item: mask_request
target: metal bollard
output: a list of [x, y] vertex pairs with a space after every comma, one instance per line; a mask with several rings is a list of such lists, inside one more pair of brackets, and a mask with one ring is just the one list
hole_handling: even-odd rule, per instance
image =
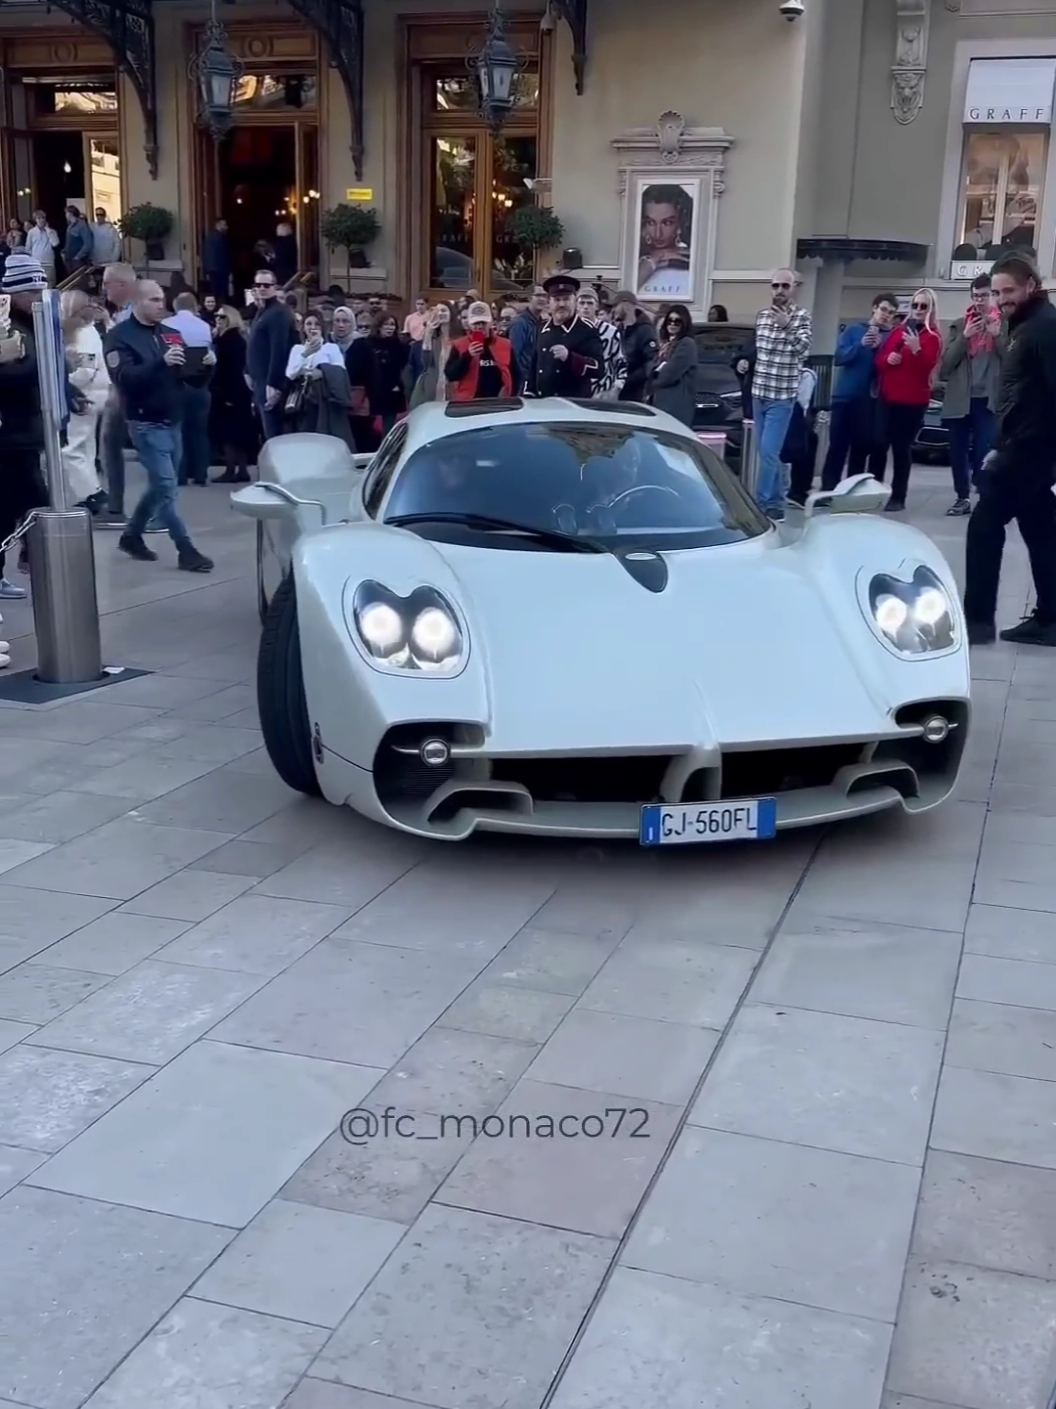
[[755, 421], [746, 418], [743, 422], [743, 437], [741, 457], [741, 481], [748, 494], [754, 499], [757, 495], [759, 472], [759, 457]]
[[728, 443], [726, 433], [722, 431], [695, 431], [697, 439], [720, 457], [725, 460], [727, 453]]
[[819, 411], [816, 418], [815, 427], [818, 440], [815, 467], [815, 474], [821, 474], [827, 458], [831, 435], [831, 411]]
[[91, 518], [85, 510], [40, 510], [28, 530], [27, 541], [38, 657], [37, 678], [44, 683], [61, 685], [87, 683], [100, 679], [103, 674]]

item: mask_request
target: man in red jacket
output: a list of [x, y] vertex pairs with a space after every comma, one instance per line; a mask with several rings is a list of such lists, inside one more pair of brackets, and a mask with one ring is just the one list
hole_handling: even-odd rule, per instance
[[876, 357], [880, 421], [878, 442], [869, 456], [869, 472], [882, 482], [885, 478], [889, 450], [892, 458], [892, 495], [886, 507], [888, 512], [904, 511], [912, 462], [912, 447], [921, 429], [931, 396], [934, 376], [942, 351], [942, 339], [936, 328], [935, 297], [931, 290], [923, 289], [913, 295], [910, 317], [886, 339]]
[[481, 300], [470, 305], [466, 313], [467, 335], [454, 341], [444, 372], [451, 400], [458, 401], [510, 397], [513, 393], [512, 349], [510, 340], [496, 336], [490, 307]]

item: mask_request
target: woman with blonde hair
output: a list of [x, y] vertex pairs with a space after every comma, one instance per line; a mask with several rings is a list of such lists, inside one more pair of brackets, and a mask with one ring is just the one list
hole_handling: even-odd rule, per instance
[[105, 500], [96, 469], [96, 431], [111, 391], [111, 381], [106, 365], [102, 338], [97, 324], [101, 311], [82, 290], [66, 290], [61, 295], [60, 306], [70, 385], [82, 396], [79, 409], [71, 410], [62, 460], [67, 482], [75, 502], [87, 506], [92, 513], [99, 512]]
[[442, 302], [429, 309], [421, 350], [421, 360], [422, 370], [414, 386], [410, 400], [411, 409], [430, 401], [444, 401], [449, 397], [445, 370], [450, 356], [452, 345], [451, 331], [452, 309], [448, 303]]
[[889, 451], [892, 459], [892, 493], [885, 510], [892, 513], [904, 510], [912, 464], [912, 447], [920, 432], [932, 394], [943, 345], [937, 317], [937, 301], [933, 290], [921, 288], [912, 296], [910, 314], [883, 342], [875, 358], [878, 380], [878, 438], [869, 459], [869, 471], [879, 480], [884, 481]]

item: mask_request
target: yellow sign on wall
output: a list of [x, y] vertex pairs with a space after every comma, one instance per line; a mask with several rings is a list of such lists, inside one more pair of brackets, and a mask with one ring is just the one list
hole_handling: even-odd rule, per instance
[[373, 200], [374, 193], [372, 188], [364, 187], [359, 187], [355, 188], [347, 188], [346, 193], [346, 200], [350, 202], [369, 202]]

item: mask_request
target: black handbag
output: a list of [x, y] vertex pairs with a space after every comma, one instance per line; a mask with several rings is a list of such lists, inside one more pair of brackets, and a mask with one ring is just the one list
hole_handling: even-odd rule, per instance
[[306, 392], [306, 387], [303, 379], [299, 379], [289, 390], [286, 395], [283, 406], [284, 414], [289, 417], [298, 416], [302, 409]]

